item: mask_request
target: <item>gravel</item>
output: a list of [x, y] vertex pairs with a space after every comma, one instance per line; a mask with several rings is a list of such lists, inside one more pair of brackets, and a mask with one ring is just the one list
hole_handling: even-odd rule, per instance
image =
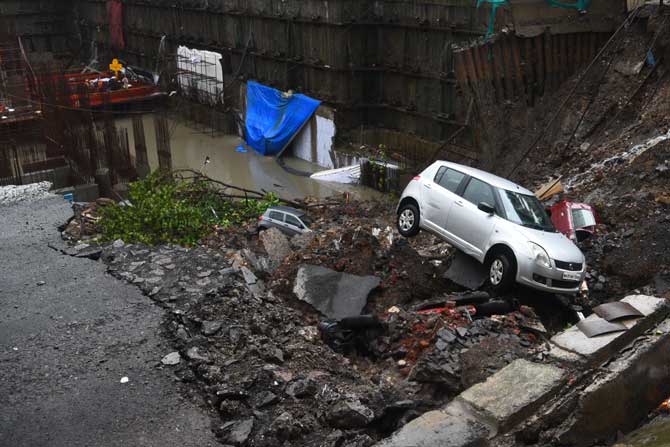
[[0, 187], [0, 206], [25, 201], [33, 201], [47, 196], [52, 185], [50, 182], [42, 182], [26, 185], [12, 185]]

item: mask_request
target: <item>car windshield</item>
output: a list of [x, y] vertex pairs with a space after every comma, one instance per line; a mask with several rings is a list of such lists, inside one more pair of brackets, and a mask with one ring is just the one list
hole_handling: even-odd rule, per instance
[[523, 226], [549, 232], [554, 232], [556, 231], [548, 215], [539, 200], [534, 195], [526, 195], [501, 189], [500, 194], [505, 213], [508, 220]]
[[595, 226], [596, 222], [595, 217], [592, 211], [587, 209], [572, 209], [572, 216], [575, 228], [583, 228], [589, 226]]

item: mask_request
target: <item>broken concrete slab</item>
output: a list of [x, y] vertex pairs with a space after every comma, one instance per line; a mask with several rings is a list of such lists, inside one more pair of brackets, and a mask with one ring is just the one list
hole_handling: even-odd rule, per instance
[[[629, 329], [624, 332], [617, 332], [591, 338], [587, 336], [574, 326], [552, 338], [551, 342], [563, 350], [579, 355], [590, 365], [595, 365], [604, 361], [613, 355], [640, 335], [663, 319], [670, 313], [670, 309], [664, 299], [643, 295], [632, 295], [621, 300], [630, 304], [646, 316], [642, 318], [631, 319], [621, 321]], [[585, 319], [588, 321], [601, 318], [594, 314]]]
[[532, 414], [545, 402], [552, 397], [552, 393], [560, 387], [564, 381], [564, 370], [551, 365], [533, 363], [519, 358], [483, 382], [473, 386], [462, 393], [456, 398], [465, 402], [485, 415], [495, 427], [502, 431], [506, 431]]
[[336, 271], [319, 266], [311, 265], [303, 265], [298, 270], [293, 291], [299, 299], [310, 304], [322, 314], [331, 319], [340, 320], [347, 317], [359, 316], [366, 305], [369, 293], [380, 285], [380, 278], [373, 276], [359, 276]]
[[487, 272], [483, 265], [473, 258], [458, 250], [457, 250], [450, 265], [449, 269], [445, 272], [444, 277], [463, 287], [473, 290], [480, 288], [486, 280], [487, 276]]
[[584, 447], [592, 445], [598, 441], [615, 438], [619, 431], [626, 433], [634, 428], [670, 394], [670, 371], [667, 367], [670, 362], [670, 318], [666, 320], [637, 339], [614, 360], [600, 367], [584, 389], [578, 391], [578, 401], [575, 407], [576, 411], [562, 421], [556, 432], [556, 438], [561, 445]]
[[289, 255], [292, 251], [289, 241], [286, 235], [276, 228], [270, 228], [270, 229], [260, 232], [259, 238], [269, 257], [275, 261], [281, 261]]
[[489, 441], [490, 427], [478, 419], [465, 404], [458, 402], [452, 402], [443, 409], [428, 412], [408, 423], [390, 437], [378, 443], [375, 447], [489, 447]]

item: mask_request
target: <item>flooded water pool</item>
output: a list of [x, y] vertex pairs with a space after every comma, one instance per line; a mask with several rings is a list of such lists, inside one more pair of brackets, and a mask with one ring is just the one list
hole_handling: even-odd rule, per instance
[[[262, 156], [250, 149], [245, 153], [236, 152], [236, 148], [243, 142], [238, 135], [214, 135], [197, 130], [183, 123], [171, 120], [170, 129], [173, 169], [189, 169], [202, 170], [208, 177], [233, 185], [253, 190], [275, 191], [280, 197], [288, 199], [301, 198], [307, 196], [322, 198], [345, 192], [349, 192], [357, 198], [367, 199], [379, 197], [379, 193], [369, 188], [360, 186], [323, 182], [289, 173], [278, 165], [274, 157]], [[147, 146], [149, 164], [152, 170], [157, 169], [158, 165], [154, 119], [152, 115], [143, 115], [145, 138]], [[314, 172], [324, 170], [317, 165], [290, 156], [284, 158], [287, 165], [301, 171]], [[134, 144], [132, 120], [125, 118], [117, 121], [117, 127], [128, 129], [130, 152], [134, 154]], [[210, 161], [208, 165], [204, 163], [208, 156]]]

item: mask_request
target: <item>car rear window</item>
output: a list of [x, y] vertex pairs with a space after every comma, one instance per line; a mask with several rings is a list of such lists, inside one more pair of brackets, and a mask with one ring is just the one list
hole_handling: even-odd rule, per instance
[[475, 178], [471, 178], [464, 192], [463, 197], [467, 200], [476, 205], [479, 205], [479, 203], [484, 202], [491, 206], [495, 206], [495, 200], [493, 191], [490, 185], [482, 181]]
[[269, 217], [274, 220], [283, 221], [284, 219], [284, 214], [276, 211], [272, 211], [269, 213]]
[[596, 222], [594, 214], [590, 210], [584, 209], [571, 209], [574, 226], [576, 228], [581, 228], [589, 226], [595, 226]]
[[[449, 168], [441, 167], [436, 177], [436, 183], [455, 194], [465, 175], [455, 170]], [[440, 171], [443, 173], [440, 176]]]

